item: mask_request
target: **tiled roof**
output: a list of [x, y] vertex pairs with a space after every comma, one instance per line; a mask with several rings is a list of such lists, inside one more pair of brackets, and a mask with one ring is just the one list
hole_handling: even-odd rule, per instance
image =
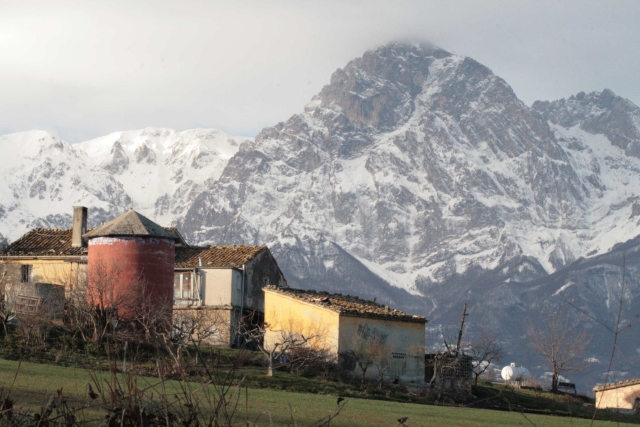
[[[0, 256], [80, 256], [87, 255], [87, 247], [72, 247], [72, 228], [64, 229], [53, 229], [37, 228], [29, 231], [20, 238], [8, 246]], [[175, 227], [168, 227], [164, 229], [178, 240], [182, 238]], [[89, 228], [89, 232], [93, 230]]]
[[130, 211], [90, 231], [83, 235], [84, 238], [88, 238], [108, 236], [137, 236], [150, 237], [169, 238], [173, 240], [178, 240], [177, 236], [134, 210]]
[[286, 295], [292, 298], [322, 307], [339, 313], [346, 316], [351, 316], [410, 322], [421, 323], [427, 323], [426, 317], [411, 315], [406, 313], [372, 301], [360, 299], [359, 297], [339, 294], [331, 294], [327, 292], [319, 292], [312, 290], [305, 290], [289, 288], [281, 288], [273, 286], [266, 286], [264, 290]]
[[636, 379], [632, 379], [614, 383], [610, 383], [605, 385], [599, 385], [593, 388], [594, 392], [598, 391], [602, 391], [629, 386], [636, 385], [640, 384], [640, 378], [634, 378]]
[[185, 246], [189, 245], [187, 243], [177, 228], [178, 227], [162, 227], [168, 232], [173, 234], [176, 238], [176, 245], [181, 245]]
[[12, 243], [7, 247], [2, 255], [7, 256], [79, 256], [87, 254], [87, 247], [72, 247], [72, 229], [53, 229], [37, 228], [29, 231], [20, 238]]
[[200, 247], [176, 247], [175, 268], [195, 268], [199, 266], [199, 258], [202, 258], [204, 267], [242, 268], [242, 266], [255, 257], [262, 251], [268, 248], [265, 246], [247, 246], [242, 245], [238, 246], [222, 246]]

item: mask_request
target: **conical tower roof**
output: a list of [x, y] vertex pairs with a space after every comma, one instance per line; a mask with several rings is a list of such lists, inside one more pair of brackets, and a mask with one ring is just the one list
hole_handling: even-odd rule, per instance
[[176, 235], [166, 230], [162, 227], [134, 210], [130, 211], [84, 234], [83, 237], [88, 239], [96, 237], [115, 236], [131, 236], [148, 237], [165, 238], [173, 240], [177, 239]]

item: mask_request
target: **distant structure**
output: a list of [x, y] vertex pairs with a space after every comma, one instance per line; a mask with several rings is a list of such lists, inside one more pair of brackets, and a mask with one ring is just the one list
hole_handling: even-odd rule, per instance
[[618, 412], [631, 414], [640, 415], [640, 378], [609, 384], [596, 386], [593, 390], [596, 394], [596, 407], [600, 409], [605, 409]]
[[88, 241], [87, 292], [87, 298], [89, 302], [102, 308], [114, 308], [118, 310], [118, 316], [125, 320], [134, 318], [144, 302], [147, 306], [143, 310], [153, 310], [155, 314], [164, 313], [170, 315], [173, 303], [173, 282], [176, 236], [154, 222], [135, 211], [131, 210], [125, 214], [86, 233], [81, 237]]
[[435, 390], [448, 394], [452, 392], [471, 395], [473, 383], [473, 361], [470, 356], [462, 354], [458, 355], [450, 353], [445, 353], [441, 354], [425, 354], [425, 376], [424, 381], [429, 384], [431, 389]]
[[515, 382], [518, 387], [520, 387], [522, 382], [530, 377], [530, 373], [527, 368], [521, 366], [517, 366], [515, 363], [511, 363], [509, 366], [505, 366], [501, 371], [501, 375], [505, 383]]

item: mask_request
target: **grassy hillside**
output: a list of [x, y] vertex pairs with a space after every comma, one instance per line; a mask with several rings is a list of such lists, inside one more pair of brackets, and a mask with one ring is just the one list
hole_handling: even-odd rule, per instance
[[[396, 426], [398, 417], [409, 416], [406, 426], [510, 426], [525, 425], [548, 426], [589, 426], [589, 420], [572, 418], [491, 410], [438, 406], [356, 398], [349, 398], [339, 417], [331, 422], [331, 426]], [[0, 360], [0, 383], [5, 393], [9, 392], [19, 406], [39, 408], [60, 388], [76, 408], [92, 402], [87, 395], [87, 383], [91, 381], [89, 371], [80, 368], [45, 365], [23, 362]], [[269, 389], [248, 388], [241, 391], [238, 414], [235, 420], [237, 425], [246, 425], [246, 420], [258, 421], [257, 425], [266, 426], [272, 425], [277, 426], [309, 425], [314, 421], [336, 411], [336, 395], [302, 393]], [[526, 399], [526, 395], [512, 390], [502, 390], [498, 387], [485, 387], [483, 393], [502, 393], [516, 405], [519, 399]], [[181, 385], [175, 381], [167, 381], [165, 385], [167, 395], [179, 392]], [[152, 387], [159, 382], [156, 378], [139, 377], [138, 381], [143, 386]], [[274, 381], [283, 380], [291, 376], [281, 373]], [[612, 424], [598, 421], [594, 425], [603, 426]], [[626, 422], [637, 421], [631, 417], [623, 417]], [[189, 383], [194, 388], [200, 387], [197, 383]], [[106, 379], [108, 372], [99, 374]]]

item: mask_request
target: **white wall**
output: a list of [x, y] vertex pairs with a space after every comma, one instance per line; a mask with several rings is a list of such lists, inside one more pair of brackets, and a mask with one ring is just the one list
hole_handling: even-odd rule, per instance
[[233, 279], [233, 274], [234, 270], [230, 269], [202, 269], [203, 274], [202, 279], [201, 288], [203, 295], [204, 305], [208, 306], [233, 305], [233, 298], [232, 300], [234, 286]]

